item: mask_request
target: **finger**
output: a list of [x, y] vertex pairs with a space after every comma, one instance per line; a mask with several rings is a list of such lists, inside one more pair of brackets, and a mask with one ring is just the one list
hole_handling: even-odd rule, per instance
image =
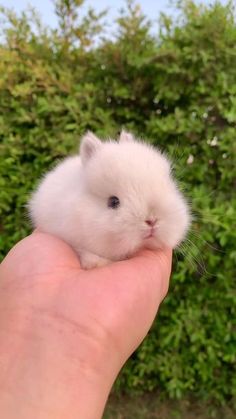
[[[141, 252], [133, 258], [108, 265], [102, 268], [87, 271], [85, 280], [89, 282], [91, 286], [105, 290], [106, 298], [110, 294], [112, 301], [114, 295], [118, 305], [123, 304], [125, 300], [127, 306], [136, 304], [140, 307], [149, 307], [154, 314], [167, 292], [168, 288], [171, 269], [172, 257], [172, 251], [169, 249], [155, 251], [147, 250]], [[114, 305], [110, 310], [114, 312]], [[104, 299], [100, 295], [101, 300]]]
[[14, 275], [17, 269], [17, 274], [22, 276], [31, 275], [40, 275], [54, 273], [65, 270], [74, 269], [80, 269], [80, 265], [78, 257], [71, 247], [63, 241], [56, 237], [49, 234], [43, 233], [35, 230], [31, 235], [22, 240], [15, 245], [8, 254], [2, 263], [1, 269], [6, 269]]
[[114, 263], [98, 269], [93, 269], [89, 271], [81, 271], [80, 280], [80, 291], [82, 290], [83, 299], [80, 305], [80, 309], [85, 301], [92, 301], [93, 315], [95, 319], [99, 319], [99, 323], [103, 325], [105, 331], [107, 329], [112, 337], [123, 336], [122, 342], [115, 340], [117, 348], [122, 352], [127, 346], [127, 342], [131, 342], [129, 352], [130, 353], [136, 348], [148, 331], [154, 319], [160, 304], [166, 294], [168, 287], [171, 268], [172, 252], [170, 249], [156, 251], [146, 250], [141, 252], [131, 259]]
[[105, 268], [109, 269], [111, 275], [119, 277], [123, 277], [137, 285], [139, 281], [143, 282], [153, 290], [161, 285], [161, 295], [163, 299], [167, 292], [168, 288], [170, 275], [171, 271], [172, 261], [172, 249], [166, 248], [167, 249], [154, 251], [152, 250], [143, 250], [133, 257], [133, 258], [115, 263]]
[[167, 248], [154, 251], [152, 250], [143, 250], [133, 258], [129, 261], [125, 261], [130, 263], [130, 267], [132, 265], [133, 275], [139, 275], [146, 281], [151, 283], [151, 285], [155, 287], [155, 283], [156, 285], [158, 279], [161, 283], [162, 287], [161, 291], [162, 299], [164, 298], [168, 290], [171, 271], [172, 265], [172, 249]]

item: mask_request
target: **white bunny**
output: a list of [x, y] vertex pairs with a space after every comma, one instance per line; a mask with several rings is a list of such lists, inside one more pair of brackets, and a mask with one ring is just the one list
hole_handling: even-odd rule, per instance
[[173, 248], [180, 244], [185, 236], [190, 223], [190, 215], [186, 201], [178, 189], [172, 177], [169, 160], [158, 150], [153, 147], [135, 139], [132, 134], [122, 131], [118, 142], [114, 141], [101, 142], [95, 135], [89, 132], [81, 139], [80, 156], [76, 156], [67, 158], [45, 176], [38, 188], [33, 194], [29, 203], [29, 210], [33, 225], [43, 231], [57, 236], [64, 240], [73, 247], [80, 257], [81, 266], [86, 269], [91, 268], [130, 257], [141, 248], [161, 248], [165, 246]]

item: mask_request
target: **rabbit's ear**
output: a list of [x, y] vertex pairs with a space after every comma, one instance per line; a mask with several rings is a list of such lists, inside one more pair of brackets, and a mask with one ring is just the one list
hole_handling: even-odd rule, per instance
[[87, 164], [85, 163], [99, 150], [102, 145], [102, 143], [98, 137], [91, 132], [89, 131], [81, 138], [80, 153], [81, 159], [83, 164]]
[[122, 130], [119, 137], [119, 142], [128, 142], [135, 141], [133, 134], [130, 133], [124, 130]]

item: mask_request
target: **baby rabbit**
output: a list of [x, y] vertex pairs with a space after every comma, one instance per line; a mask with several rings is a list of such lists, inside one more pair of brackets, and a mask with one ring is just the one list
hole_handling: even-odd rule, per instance
[[190, 223], [190, 215], [186, 201], [178, 189], [171, 175], [170, 162], [160, 151], [149, 145], [135, 139], [132, 134], [122, 131], [118, 142], [114, 141], [101, 142], [93, 133], [89, 132], [81, 139], [80, 155], [67, 158], [59, 164], [45, 176], [32, 196], [29, 205], [29, 213], [34, 226], [43, 231], [57, 236], [71, 245], [78, 254], [83, 268], [88, 269], [100, 266], [130, 257], [141, 248], [161, 248], [166, 246], [174, 248], [184, 239]]

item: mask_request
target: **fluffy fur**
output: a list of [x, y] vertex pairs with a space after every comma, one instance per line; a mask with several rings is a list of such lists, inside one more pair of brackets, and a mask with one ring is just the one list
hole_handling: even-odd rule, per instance
[[[103, 143], [92, 133], [87, 133], [81, 141], [80, 156], [67, 158], [45, 176], [29, 202], [29, 211], [34, 227], [62, 238], [74, 248], [80, 257], [82, 268], [88, 268], [104, 265], [112, 261], [121, 260], [131, 256], [142, 247], [157, 248], [168, 246], [174, 249], [184, 238], [190, 222], [190, 217], [186, 201], [178, 189], [171, 175], [170, 163], [165, 156], [151, 146], [136, 140], [130, 133], [122, 132], [118, 142], [110, 141]], [[121, 204], [116, 208], [108, 208], [108, 199], [111, 195], [119, 198]]]

